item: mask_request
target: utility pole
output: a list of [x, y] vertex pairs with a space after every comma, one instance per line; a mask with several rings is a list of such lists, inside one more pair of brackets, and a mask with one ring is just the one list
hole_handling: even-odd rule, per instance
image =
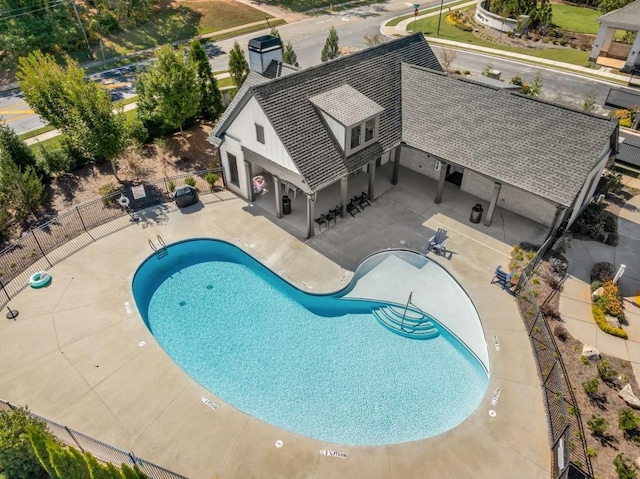
[[90, 44], [80, 17], [76, 7], [75, 0], [70, 0], [70, 2], [73, 8], [80, 27], [89, 52], [89, 58], [93, 58], [93, 56], [91, 50]]
[[441, 20], [443, 7], [443, 1], [445, 0], [441, 0], [439, 16], [438, 20], [437, 31], [437, 35], [439, 36]]

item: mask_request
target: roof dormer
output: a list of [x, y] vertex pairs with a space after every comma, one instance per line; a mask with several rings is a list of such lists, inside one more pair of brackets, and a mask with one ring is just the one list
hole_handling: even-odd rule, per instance
[[384, 109], [378, 104], [349, 85], [344, 85], [315, 96], [309, 99], [318, 109], [335, 138], [345, 152], [345, 156], [349, 156], [377, 141], [379, 129], [380, 115]]

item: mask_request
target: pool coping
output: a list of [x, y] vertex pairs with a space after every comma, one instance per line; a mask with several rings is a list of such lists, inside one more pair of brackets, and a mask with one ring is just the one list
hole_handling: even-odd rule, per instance
[[[173, 210], [162, 223], [126, 228], [87, 246], [51, 269], [54, 279], [51, 286], [37, 291], [28, 288], [12, 300], [12, 308], [21, 310], [19, 321], [0, 323], [0, 390], [7, 401], [28, 405], [35, 412], [143, 457], [191, 478], [256, 476], [261, 477], [384, 477], [405, 478], [422, 477], [426, 467], [434, 477], [510, 477], [513, 470], [520, 470], [520, 477], [549, 477], [548, 433], [539, 382], [524, 327], [512, 297], [474, 276], [461, 282], [480, 314], [487, 339], [498, 330], [503, 346], [499, 352], [489, 348], [492, 376], [480, 407], [459, 426], [434, 438], [391, 446], [357, 447], [324, 443], [290, 433], [252, 418], [213, 398], [218, 408], [214, 411], [201, 400], [214, 397], [189, 378], [163, 353], [136, 312], [127, 312], [126, 303], [133, 304], [130, 282], [138, 263], [148, 256], [147, 238], [160, 234], [168, 242], [207, 234], [241, 244], [257, 245], [248, 253], [295, 285], [306, 281], [316, 291], [340, 290], [349, 272], [263, 218], [247, 213], [244, 201], [232, 198], [225, 202], [208, 204], [196, 216]], [[448, 265], [457, 281], [461, 263]], [[346, 459], [320, 451], [347, 453]], [[494, 304], [501, 304], [501, 312], [492, 311]], [[274, 447], [276, 440], [283, 440], [283, 448]], [[497, 417], [488, 416], [489, 409], [497, 411]], [[494, 405], [496, 388], [502, 391]], [[314, 272], [314, 280], [309, 280], [310, 267]]]

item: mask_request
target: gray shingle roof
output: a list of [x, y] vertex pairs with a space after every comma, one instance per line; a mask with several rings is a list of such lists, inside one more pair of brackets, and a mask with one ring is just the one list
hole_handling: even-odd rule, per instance
[[548, 199], [566, 206], [570, 206], [604, 148], [609, 144], [611, 136], [617, 126], [616, 120], [600, 117], [503, 90], [497, 90], [459, 78], [451, 77], [405, 64], [402, 68], [403, 139], [406, 144]]
[[[378, 154], [398, 144], [401, 139], [402, 118], [401, 112], [400, 69], [402, 61], [439, 70], [440, 64], [421, 34], [416, 34], [370, 48], [252, 87], [251, 91], [263, 109], [300, 172], [311, 189], [317, 190], [364, 165]], [[382, 107], [378, 142], [347, 158], [327, 128], [320, 114], [309, 100], [309, 98], [346, 84], [350, 86]]]
[[343, 85], [311, 97], [309, 99], [313, 104], [343, 125], [348, 127], [354, 125], [382, 112], [384, 109], [375, 102], [348, 85]]
[[617, 24], [624, 26], [640, 28], [640, 0], [636, 0], [626, 6], [608, 13], [598, 18], [600, 22], [608, 25]]
[[287, 75], [296, 72], [300, 70], [300, 68], [292, 65], [287, 64], [283, 62], [272, 60], [271, 62], [261, 75], [267, 78], [272, 79]]

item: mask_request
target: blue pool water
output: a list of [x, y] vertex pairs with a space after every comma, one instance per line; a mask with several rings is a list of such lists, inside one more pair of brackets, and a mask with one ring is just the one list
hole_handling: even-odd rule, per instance
[[274, 425], [310, 437], [330, 442], [357, 445], [382, 445], [418, 440], [441, 433], [459, 424], [477, 408], [487, 388], [487, 374], [474, 356], [441, 326], [439, 337], [422, 341], [402, 337], [382, 327], [371, 313], [381, 303], [340, 298], [340, 293], [333, 295], [312, 295], [296, 289], [238, 248], [225, 242], [200, 239], [170, 245], [164, 258], [152, 256], [140, 266], [133, 280], [133, 291], [139, 311], [158, 342], [183, 370], [209, 391], [238, 409]]

